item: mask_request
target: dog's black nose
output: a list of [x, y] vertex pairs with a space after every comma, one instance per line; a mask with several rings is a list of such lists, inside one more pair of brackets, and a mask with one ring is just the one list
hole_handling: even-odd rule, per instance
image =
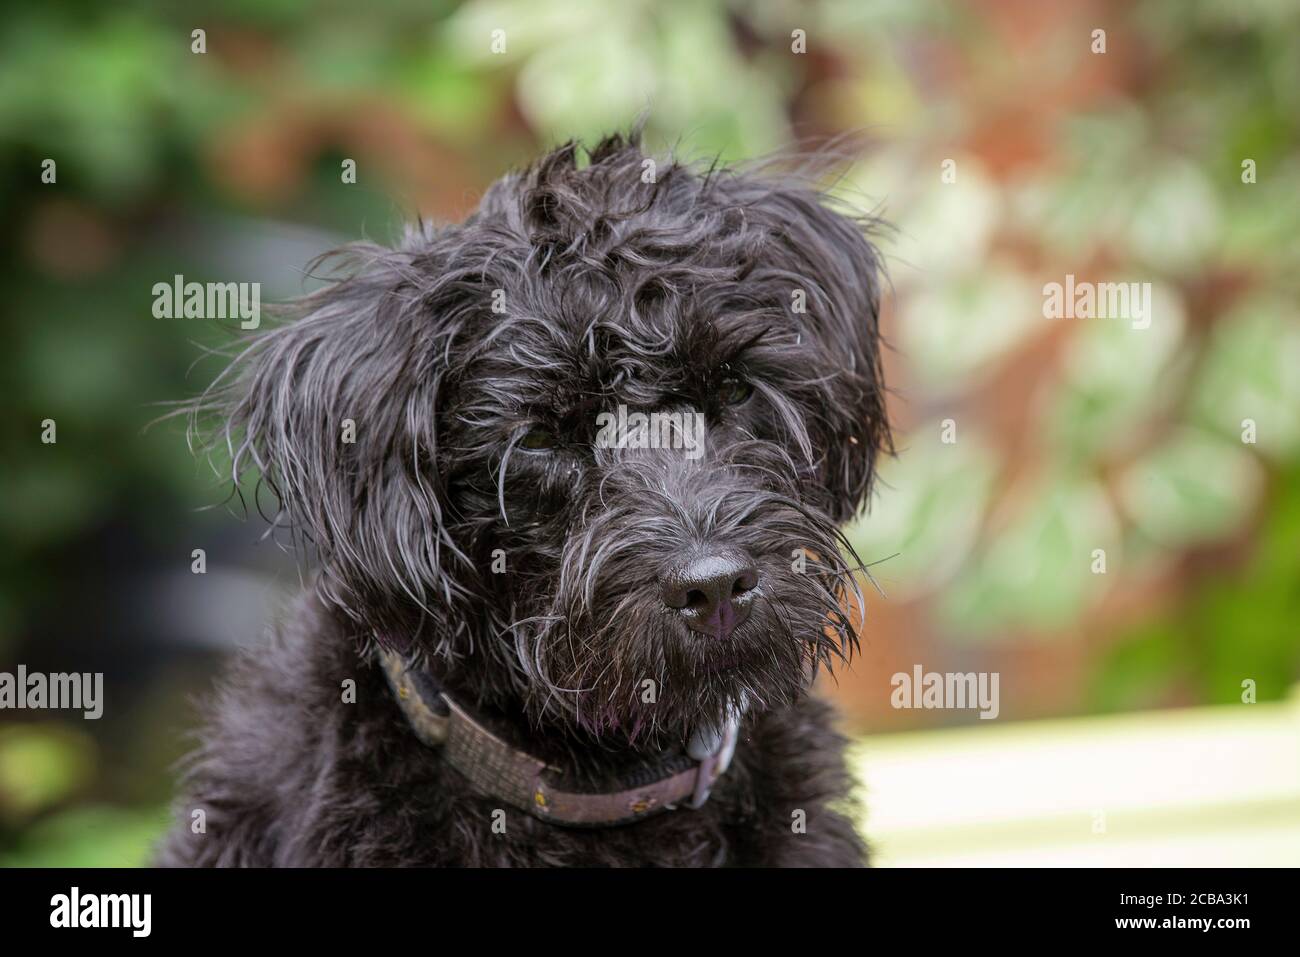
[[693, 559], [665, 575], [660, 586], [664, 602], [682, 615], [688, 627], [697, 632], [720, 638], [728, 635], [748, 618], [759, 578], [757, 570], [750, 562], [733, 552], [720, 552]]

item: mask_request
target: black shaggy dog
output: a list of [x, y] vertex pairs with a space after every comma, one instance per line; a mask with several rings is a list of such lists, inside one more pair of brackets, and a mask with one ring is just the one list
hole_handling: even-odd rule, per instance
[[267, 646], [243, 655], [215, 702], [158, 862], [169, 865], [857, 865], [866, 855], [851, 821], [850, 779], [828, 706], [808, 693], [815, 674], [852, 653], [861, 602], [855, 557], [838, 530], [868, 495], [877, 453], [889, 450], [877, 324], [881, 271], [863, 219], [835, 212], [802, 175], [653, 163], [630, 136], [603, 140], [583, 164], [573, 144], [496, 183], [464, 224], [413, 230], [399, 249], [351, 246], [346, 277], [292, 306], [292, 320], [256, 337], [195, 409], [218, 417], [217, 441], [233, 455], [235, 480], [254, 469], [279, 502], [279, 520], [313, 544], [320, 561], [314, 584]]

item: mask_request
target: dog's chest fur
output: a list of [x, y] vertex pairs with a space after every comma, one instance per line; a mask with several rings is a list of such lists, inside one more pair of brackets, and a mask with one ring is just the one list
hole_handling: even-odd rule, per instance
[[[830, 707], [811, 696], [788, 708], [755, 716], [745, 724], [733, 764], [702, 809], [673, 811], [633, 824], [597, 829], [565, 828], [542, 822], [470, 789], [467, 782], [414, 736], [377, 666], [362, 656], [343, 625], [313, 598], [302, 598], [287, 623], [266, 645], [244, 653], [214, 703], [202, 743], [189, 768], [186, 796], [177, 804], [177, 823], [159, 851], [158, 862], [165, 865], [286, 866], [853, 866], [864, 862], [863, 846], [847, 817], [829, 805], [849, 805], [850, 778], [843, 762], [843, 739], [830, 728]], [[356, 683], [355, 703], [344, 702], [347, 680]]]

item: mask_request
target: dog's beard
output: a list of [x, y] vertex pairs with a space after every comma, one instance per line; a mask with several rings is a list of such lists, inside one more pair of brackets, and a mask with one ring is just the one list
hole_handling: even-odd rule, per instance
[[822, 669], [851, 654], [857, 644], [851, 618], [863, 605], [852, 565], [843, 555], [853, 553], [830, 519], [778, 492], [731, 487], [717, 489], [706, 504], [713, 523], [709, 537], [743, 549], [756, 560], [760, 583], [749, 617], [728, 635], [710, 636], [689, 630], [675, 612], [663, 604], [653, 570], [682, 548], [687, 531], [675, 528], [666, 510], [651, 518], [644, 514], [655, 498], [644, 488], [624, 497], [625, 505], [605, 508], [570, 535], [555, 565], [556, 592], [538, 612], [515, 621], [510, 629], [523, 674], [525, 707], [536, 722], [561, 724], [606, 741], [653, 748], [681, 742], [698, 729], [719, 728], [738, 711], [775, 709], [796, 700]]

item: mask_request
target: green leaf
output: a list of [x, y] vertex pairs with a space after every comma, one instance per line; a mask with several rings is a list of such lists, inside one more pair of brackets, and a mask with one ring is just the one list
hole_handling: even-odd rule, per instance
[[1043, 631], [1070, 625], [1104, 588], [1108, 575], [1093, 573], [1094, 551], [1105, 549], [1107, 574], [1116, 574], [1119, 557], [1119, 525], [1105, 494], [1095, 483], [1076, 480], [1065, 474], [1043, 477], [1037, 493], [987, 547], [976, 554], [952, 586], [942, 593], [940, 616], [957, 636], [983, 637], [1000, 628], [1028, 628]]
[[1245, 420], [1254, 422], [1257, 447], [1264, 453], [1280, 457], [1293, 457], [1300, 453], [1300, 309], [1291, 303], [1265, 295], [1247, 302], [1217, 323], [1194, 391], [1193, 412], [1197, 422], [1234, 441], [1241, 442]]
[[[1072, 324], [1074, 334], [1063, 359], [1059, 388], [1047, 404], [1045, 429], [1051, 440], [1073, 461], [1089, 462], [1109, 451], [1117, 451], [1140, 434], [1140, 423], [1166, 411], [1177, 396], [1180, 369], [1175, 361], [1183, 338], [1184, 309], [1180, 296], [1171, 288], [1153, 282], [1151, 289], [1149, 327], [1136, 329], [1134, 320], [1119, 318], [1058, 319], [1050, 321]], [[1121, 282], [1132, 277], [1116, 277]]]
[[885, 559], [870, 571], [889, 597], [906, 597], [938, 588], [956, 573], [977, 539], [996, 465], [994, 457], [976, 434], [961, 434], [953, 445], [940, 442], [941, 426], [936, 423], [920, 429], [898, 443], [900, 457], [884, 462], [870, 513], [859, 519], [846, 533], [865, 563]]
[[1138, 531], [1152, 541], [1166, 547], [1181, 547], [1217, 539], [1236, 531], [1253, 511], [1264, 478], [1256, 460], [1239, 444], [1234, 444], [1197, 429], [1183, 428], [1173, 435], [1150, 455], [1131, 466], [1118, 480], [1117, 491], [1126, 513]]

